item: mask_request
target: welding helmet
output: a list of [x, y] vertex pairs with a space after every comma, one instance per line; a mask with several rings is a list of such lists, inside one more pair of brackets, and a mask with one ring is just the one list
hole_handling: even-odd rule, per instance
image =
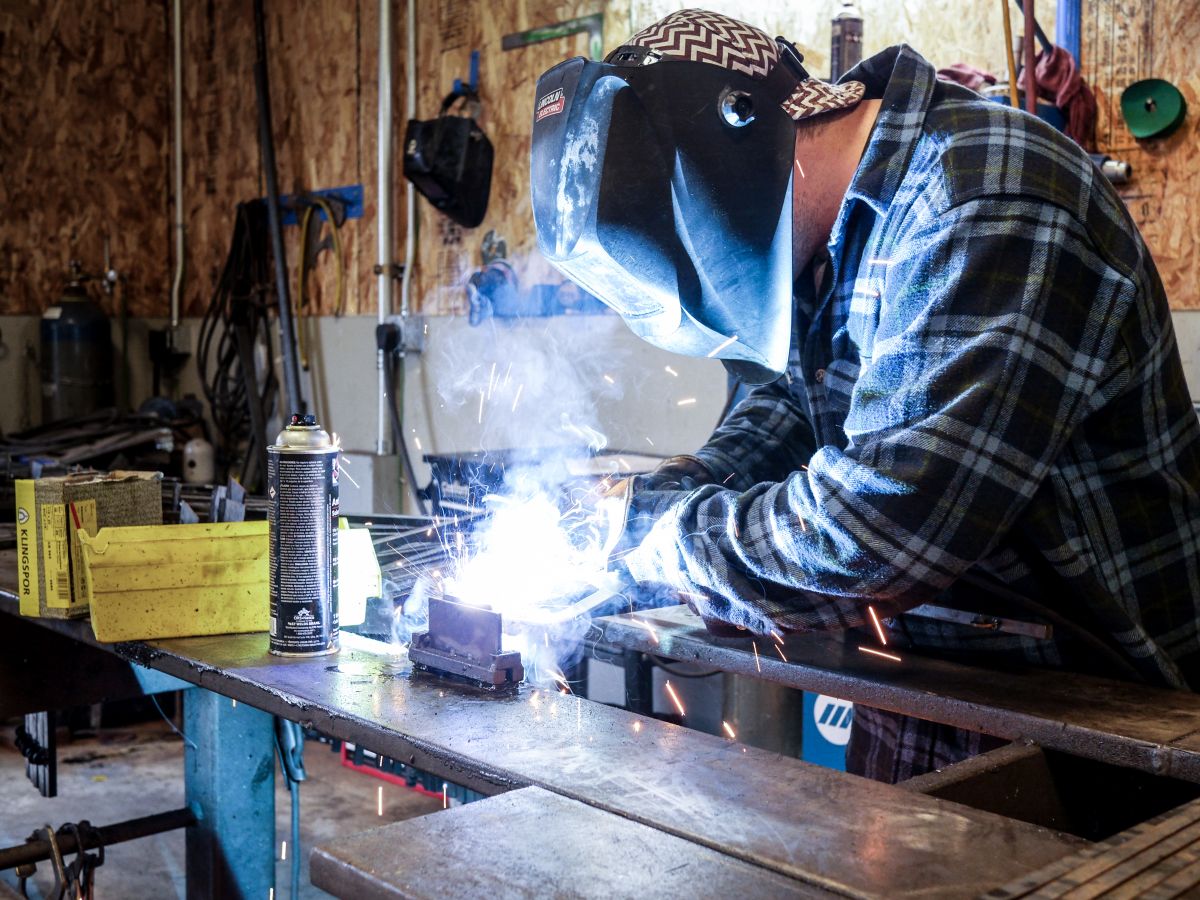
[[792, 288], [792, 177], [796, 120], [853, 105], [863, 96], [862, 83], [828, 85], [808, 76], [799, 53], [786, 41], [719, 14], [687, 10], [671, 15], [635, 36], [600, 63], [575, 57], [542, 74], [536, 89], [531, 160], [532, 201], [540, 251], [560, 271], [618, 312], [634, 332], [653, 345], [684, 355], [720, 357], [730, 371], [750, 383], [770, 382], [786, 368], [791, 330]]

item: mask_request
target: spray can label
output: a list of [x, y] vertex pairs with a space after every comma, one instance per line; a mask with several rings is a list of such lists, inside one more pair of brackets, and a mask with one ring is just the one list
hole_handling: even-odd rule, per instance
[[[338, 650], [339, 634], [337, 594], [338, 578], [338, 450], [330, 445], [327, 436], [317, 430], [310, 417], [297, 426], [298, 415], [268, 451], [268, 495], [270, 503], [270, 622], [269, 651], [277, 655], [304, 656], [328, 654]], [[288, 433], [303, 428], [305, 433], [298, 435]]]

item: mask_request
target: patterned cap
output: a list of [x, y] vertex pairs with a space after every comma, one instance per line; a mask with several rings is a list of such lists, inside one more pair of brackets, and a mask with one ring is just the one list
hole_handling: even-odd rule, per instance
[[[636, 34], [626, 42], [626, 46], [642, 47], [661, 58], [680, 59], [716, 65], [761, 80], [780, 62], [780, 46], [766, 32], [724, 15], [702, 10], [683, 10], [671, 14]], [[865, 85], [857, 80], [833, 85], [811, 77], [800, 82], [793, 93], [782, 102], [782, 107], [791, 118], [797, 121], [824, 113], [853, 107], [864, 97]]]

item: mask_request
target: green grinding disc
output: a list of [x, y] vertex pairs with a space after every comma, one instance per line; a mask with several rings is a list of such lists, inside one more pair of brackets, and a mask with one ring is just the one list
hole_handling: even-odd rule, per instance
[[1121, 95], [1122, 114], [1131, 133], [1137, 138], [1164, 137], [1176, 129], [1184, 120], [1186, 113], [1186, 103], [1180, 91], [1169, 82], [1159, 79], [1145, 79], [1129, 85]]

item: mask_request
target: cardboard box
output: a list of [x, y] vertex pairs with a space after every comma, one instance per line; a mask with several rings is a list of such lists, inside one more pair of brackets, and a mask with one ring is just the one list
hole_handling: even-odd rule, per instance
[[75, 618], [87, 615], [88, 610], [78, 535], [81, 531], [93, 536], [101, 527], [120, 525], [149, 525], [162, 523], [161, 473], [115, 471], [107, 474], [88, 473], [59, 477], [17, 481], [18, 554], [21, 614], [54, 618]]

